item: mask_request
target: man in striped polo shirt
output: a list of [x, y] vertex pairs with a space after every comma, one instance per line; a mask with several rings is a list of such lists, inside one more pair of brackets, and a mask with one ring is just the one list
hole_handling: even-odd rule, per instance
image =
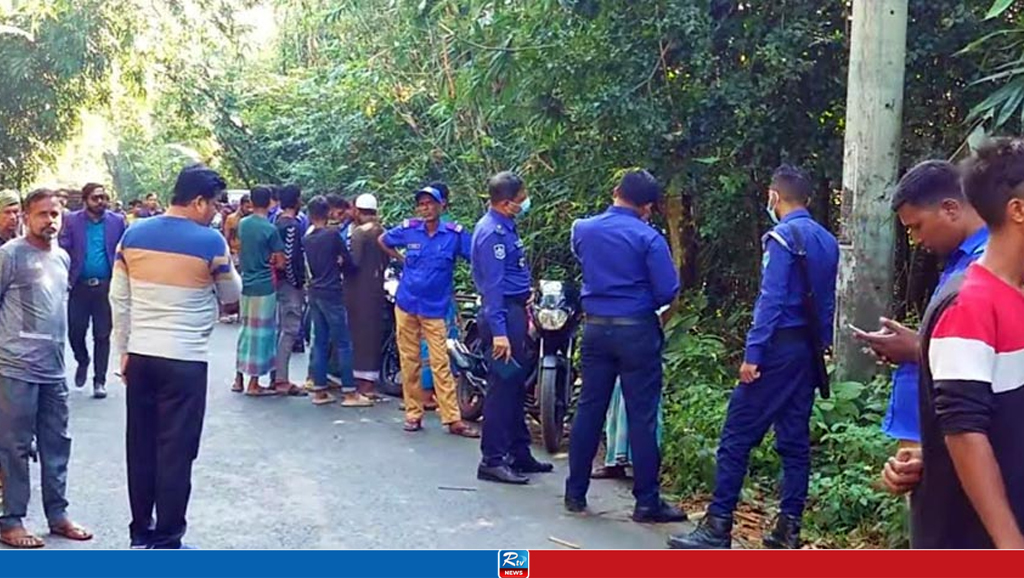
[[[218, 316], [218, 302], [231, 305], [240, 299], [241, 285], [224, 238], [209, 226], [218, 208], [215, 200], [226, 187], [223, 179], [214, 171], [200, 164], [185, 168], [178, 176], [170, 208], [164, 215], [136, 223], [125, 234], [118, 249], [111, 287], [114, 344], [121, 355], [121, 369], [127, 388], [127, 470], [132, 519], [130, 530], [132, 548], [181, 548], [186, 526], [185, 516], [191, 487], [191, 467], [197, 456], [206, 404], [208, 340]], [[154, 506], [159, 515], [154, 525]]]

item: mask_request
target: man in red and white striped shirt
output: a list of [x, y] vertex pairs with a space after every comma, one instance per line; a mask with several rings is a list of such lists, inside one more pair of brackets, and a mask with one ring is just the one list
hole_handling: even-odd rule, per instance
[[958, 280], [951, 281], [930, 306], [925, 321], [923, 357], [927, 364], [920, 390], [920, 404], [924, 469], [921, 482], [912, 497], [912, 545], [916, 548], [1024, 548], [1024, 419], [1024, 291], [1024, 140], [1002, 138], [987, 142], [963, 166], [963, 186], [966, 196], [990, 228], [990, 240], [983, 256]]

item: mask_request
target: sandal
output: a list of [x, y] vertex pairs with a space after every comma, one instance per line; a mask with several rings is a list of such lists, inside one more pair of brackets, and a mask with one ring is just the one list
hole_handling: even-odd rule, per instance
[[93, 539], [93, 534], [81, 526], [70, 521], [68, 521], [58, 526], [50, 526], [50, 533], [74, 541], [87, 541]]
[[271, 389], [258, 388], [254, 390], [250, 389], [245, 391], [245, 396], [255, 397], [274, 396], [278, 395], [277, 390], [270, 388]]
[[309, 394], [301, 387], [295, 384], [288, 382], [276, 382], [273, 387], [280, 395], [285, 395], [295, 397], [301, 397]]
[[591, 479], [627, 479], [630, 477], [626, 470], [626, 466], [622, 465], [616, 465], [612, 466], [601, 466], [594, 469], [591, 475]]
[[475, 426], [463, 421], [459, 421], [448, 424], [447, 428], [450, 434], [467, 438], [480, 438], [481, 436], [480, 430]]
[[324, 395], [318, 395], [314, 393], [312, 400], [313, 405], [317, 405], [318, 406], [330, 404], [336, 402], [337, 400], [334, 396], [329, 393], [324, 393]]
[[360, 394], [357, 394], [353, 396], [346, 395], [341, 402], [342, 407], [372, 407], [374, 404], [373, 400]]
[[[20, 534], [16, 536], [6, 535], [0, 532], [0, 543], [12, 548], [19, 549], [33, 549], [45, 547], [44, 541], [40, 538], [29, 532], [23, 528], [19, 528]], [[15, 532], [16, 530], [11, 531]]]
[[407, 432], [416, 432], [422, 430], [422, 424], [420, 420], [405, 420], [403, 427], [403, 430]]

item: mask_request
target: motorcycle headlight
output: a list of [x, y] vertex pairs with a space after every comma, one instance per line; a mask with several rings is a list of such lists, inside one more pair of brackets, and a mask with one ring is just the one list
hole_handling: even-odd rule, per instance
[[564, 309], [539, 309], [537, 312], [537, 323], [543, 330], [554, 331], [562, 329], [568, 320], [569, 315]]

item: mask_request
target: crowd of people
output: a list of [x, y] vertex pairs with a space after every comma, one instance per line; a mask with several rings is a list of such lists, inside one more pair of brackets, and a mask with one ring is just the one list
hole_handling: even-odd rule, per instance
[[[489, 208], [471, 231], [444, 217], [450, 193], [444, 183], [431, 183], [409, 195], [417, 216], [385, 229], [374, 195], [303, 197], [298, 186], [256, 186], [233, 207], [227, 203], [224, 180], [212, 169], [196, 164], [179, 173], [167, 211], [148, 204], [130, 219], [110, 209], [105, 187], [93, 183], [82, 188], [83, 209], [67, 213], [56, 191], [0, 192], [0, 473], [4, 476], [0, 542], [19, 549], [44, 545], [23, 523], [29, 497], [28, 458], [36, 447], [41, 458], [43, 504], [51, 534], [87, 541], [92, 535], [68, 517], [65, 490], [70, 445], [63, 345], [68, 338], [76, 359], [75, 386], [85, 387], [91, 362], [84, 335], [92, 327], [93, 396], [103, 399], [111, 343], [127, 390], [127, 463], [132, 548], [182, 548], [193, 461], [198, 453], [206, 405], [209, 338], [219, 317], [239, 315], [235, 391], [252, 396], [306, 396], [318, 407], [336, 402], [351, 408], [378, 404], [385, 302], [384, 271], [391, 259], [403, 263], [393, 314], [402, 374], [405, 432], [424, 428], [423, 370], [430, 368], [441, 425], [452, 435], [481, 439], [478, 480], [521, 485], [555, 467], [534, 457], [524, 414], [533, 279], [518, 224], [532, 203], [524, 180], [509, 171], [488, 179]], [[912, 544], [924, 548], [1023, 547], [1024, 437], [1014, 418], [1024, 401], [1023, 339], [1018, 321], [1024, 309], [1024, 139], [993, 139], [959, 166], [943, 161], [921, 162], [900, 179], [892, 200], [893, 212], [918, 244], [945, 258], [945, 268], [919, 332], [886, 318], [875, 331], [847, 328], [883, 361], [897, 366], [884, 430], [899, 441], [897, 451], [882, 468], [882, 481], [892, 494], [910, 494]], [[650, 223], [664, 191], [646, 170], [624, 174], [605, 213], [573, 222], [570, 248], [581, 265], [584, 320], [580, 356], [582, 385], [570, 434], [564, 508], [584, 513], [591, 479], [633, 476], [634, 522], [683, 522], [687, 515], [661, 497], [659, 484], [663, 330], [659, 313], [676, 299], [681, 286], [667, 241]], [[772, 427], [783, 468], [779, 517], [763, 543], [769, 548], [798, 548], [811, 468], [809, 420], [816, 390], [828, 388], [823, 359], [832, 341], [839, 245], [808, 211], [814, 188], [802, 170], [784, 164], [774, 172], [765, 197], [773, 228], [765, 235], [761, 289], [718, 447], [714, 497], [694, 531], [668, 537], [669, 548], [727, 548], [750, 453]], [[445, 340], [451, 331], [455, 269], [459, 260], [468, 261], [482, 305], [478, 319], [489, 365], [482, 428], [461, 417]], [[292, 383], [289, 362], [310, 341], [307, 386]], [[592, 469], [604, 429], [608, 450], [603, 468]]]

